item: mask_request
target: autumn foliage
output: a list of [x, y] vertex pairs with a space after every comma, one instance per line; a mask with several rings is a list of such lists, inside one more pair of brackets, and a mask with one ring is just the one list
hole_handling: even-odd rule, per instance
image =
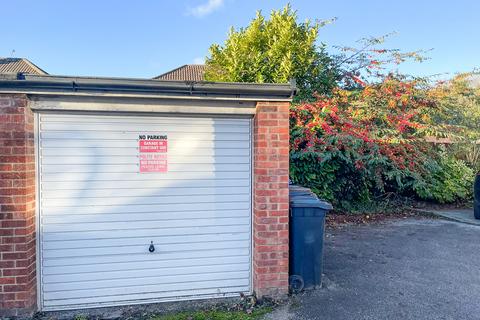
[[[295, 80], [298, 91], [290, 112], [290, 173], [292, 181], [311, 188], [321, 197], [332, 202], [336, 209], [347, 211], [366, 210], [395, 197], [422, 199], [440, 202], [452, 202], [471, 198], [473, 168], [480, 168], [480, 131], [477, 126], [480, 119], [480, 90], [470, 88], [464, 80], [469, 77], [458, 77], [451, 82], [432, 84], [430, 80], [403, 76], [398, 73], [398, 65], [406, 61], [424, 62], [426, 50], [408, 52], [384, 47], [385, 40], [393, 34], [361, 39], [354, 46], [330, 47], [319, 41], [320, 29], [331, 21], [299, 22], [296, 12], [288, 4], [284, 9], [272, 11], [269, 17], [264, 17], [260, 11], [247, 27], [238, 29], [232, 28], [224, 44], [212, 44], [207, 62], [206, 80], [213, 81], [276, 83]], [[455, 144], [447, 145], [430, 143], [440, 137], [450, 137]], [[465, 145], [460, 151], [453, 150], [458, 141]]]
[[295, 182], [311, 187], [324, 198], [336, 204], [339, 209], [356, 210], [375, 201], [398, 195], [414, 196], [442, 201], [453, 201], [465, 194], [465, 189], [448, 199], [438, 198], [433, 194], [429, 194], [429, 187], [432, 183], [432, 172], [440, 170], [441, 155], [435, 147], [425, 141], [425, 135], [433, 126], [430, 115], [436, 112], [437, 104], [435, 100], [431, 99], [421, 82], [388, 76], [377, 84], [360, 83], [363, 87], [356, 90], [335, 89], [331, 95], [317, 96], [314, 102], [301, 104], [292, 106], [290, 115], [291, 137], [291, 176]]

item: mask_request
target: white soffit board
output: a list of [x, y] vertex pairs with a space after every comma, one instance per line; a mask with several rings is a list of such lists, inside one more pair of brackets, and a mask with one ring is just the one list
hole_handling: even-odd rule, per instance
[[109, 98], [87, 97], [80, 98], [70, 97], [60, 97], [56, 98], [50, 97], [32, 97], [29, 105], [32, 110], [43, 111], [88, 111], [111, 112], [161, 113], [194, 114], [240, 115], [251, 116], [255, 114], [256, 108], [256, 103], [252, 101], [216, 101], [201, 99], [145, 99], [123, 98]]
[[[45, 311], [230, 296], [251, 292], [251, 119], [200, 117], [170, 117], [53, 113], [38, 113], [39, 216], [40, 308]], [[148, 252], [152, 241], [156, 251]]]

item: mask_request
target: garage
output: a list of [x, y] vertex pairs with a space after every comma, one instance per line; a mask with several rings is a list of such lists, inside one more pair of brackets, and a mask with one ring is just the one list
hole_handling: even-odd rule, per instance
[[[150, 117], [46, 113], [39, 114], [40, 230], [41, 294], [44, 310], [104, 304], [108, 305], [207, 296], [228, 296], [251, 292], [251, 190], [250, 119], [183, 117]], [[142, 152], [142, 142], [164, 142], [166, 150]], [[161, 157], [162, 166], [147, 168], [142, 164], [144, 155]]]
[[0, 79], [0, 117], [5, 121], [0, 128], [0, 136], [10, 155], [1, 157], [2, 187], [0, 193], [3, 202], [0, 235], [2, 243], [15, 243], [14, 251], [2, 255], [0, 284], [6, 298], [0, 305], [0, 314], [23, 314], [37, 310], [50, 311], [212, 298], [237, 297], [241, 294], [277, 297], [288, 293], [288, 112], [293, 88], [289, 85], [272, 85], [188, 82], [128, 79], [41, 76], [20, 76], [13, 79]]

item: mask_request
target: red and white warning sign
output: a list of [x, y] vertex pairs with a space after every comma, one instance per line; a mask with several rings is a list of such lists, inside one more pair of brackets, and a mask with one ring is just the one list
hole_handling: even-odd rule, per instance
[[167, 140], [140, 140], [139, 143], [139, 152], [142, 153], [166, 153], [167, 151]]
[[139, 165], [141, 173], [146, 172], [167, 172], [168, 170], [167, 154], [141, 154], [139, 155], [140, 161], [140, 165]]
[[167, 157], [168, 145], [168, 140], [166, 135], [139, 135], [138, 145], [139, 155], [139, 169], [140, 173], [145, 173], [154, 172], [163, 173], [168, 172], [168, 161]]

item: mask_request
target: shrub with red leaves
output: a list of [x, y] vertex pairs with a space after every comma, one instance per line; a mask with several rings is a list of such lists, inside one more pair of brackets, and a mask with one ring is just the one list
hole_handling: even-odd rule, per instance
[[429, 99], [416, 81], [406, 81], [392, 77], [387, 77], [380, 83], [373, 85], [364, 84], [362, 89], [352, 91], [337, 89], [329, 96], [317, 96], [315, 102], [292, 106], [290, 114], [291, 138], [291, 179], [297, 183], [310, 187], [323, 198], [334, 203], [338, 209], [357, 210], [374, 201], [392, 194], [415, 195], [415, 185], [423, 182], [430, 172], [437, 164], [431, 146], [424, 141], [425, 133], [430, 125], [429, 114], [436, 108], [435, 101]]

